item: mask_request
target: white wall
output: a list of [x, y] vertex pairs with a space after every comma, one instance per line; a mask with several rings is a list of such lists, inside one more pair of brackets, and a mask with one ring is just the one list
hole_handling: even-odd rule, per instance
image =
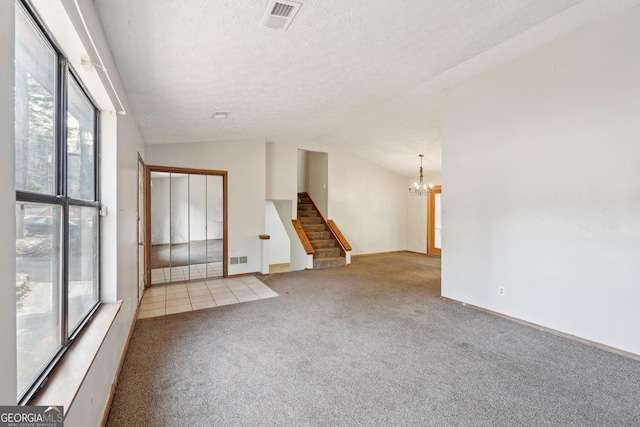
[[322, 216], [327, 220], [328, 210], [328, 154], [326, 153], [309, 151], [311, 152], [307, 152], [306, 162], [306, 191], [312, 199]]
[[297, 168], [297, 192], [306, 192], [313, 201], [316, 206], [323, 217], [327, 218], [328, 210], [328, 154], [325, 152], [317, 152], [298, 149], [297, 152], [298, 161]]
[[295, 203], [290, 200], [278, 200], [274, 205], [290, 241], [290, 270], [293, 271], [303, 270], [312, 267], [312, 259], [311, 262], [293, 226], [292, 222]]
[[[266, 198], [272, 200], [290, 200], [294, 201], [297, 199], [298, 177], [298, 161], [300, 156], [304, 156], [304, 153], [299, 153], [296, 144], [277, 143], [268, 141], [266, 145]], [[292, 208], [293, 219], [295, 217], [296, 207], [295, 204]]]
[[267, 147], [267, 199], [296, 200], [297, 192], [297, 170], [298, 149], [328, 153], [328, 219], [334, 220], [353, 248], [352, 254], [360, 254], [401, 250], [405, 250], [405, 227], [407, 200], [407, 187], [405, 178], [330, 146], [307, 142], [294, 143], [284, 142], [268, 142]]
[[[443, 101], [443, 232], [442, 295], [640, 355], [640, 220], [640, 86], [637, 81], [640, 74], [640, 8], [634, 8], [622, 15], [593, 25], [562, 40], [450, 89]], [[505, 287], [505, 296], [497, 296], [499, 286]]]
[[303, 150], [297, 150], [297, 192], [305, 192], [307, 185], [306, 181], [307, 177], [307, 172], [306, 172], [308, 152]]
[[406, 179], [394, 173], [338, 150], [331, 150], [329, 154], [329, 206], [328, 220], [333, 218], [353, 248], [352, 255], [381, 252], [405, 250], [405, 213], [407, 208], [406, 187]]
[[0, 158], [0, 221], [3, 225], [0, 229], [0, 269], [5, 277], [4, 286], [0, 286], [0, 338], [3, 348], [0, 354], [0, 405], [16, 405], [16, 297], [15, 286], [10, 285], [15, 281], [15, 205], [14, 162], [14, 7], [14, 1], [0, 2], [0, 146], [3, 154]]
[[[259, 235], [265, 233], [265, 187], [264, 183], [265, 171], [265, 141], [261, 140], [243, 141], [155, 145], [146, 146], [147, 164], [152, 165], [228, 171], [228, 233], [229, 257], [248, 256], [248, 264], [229, 265], [229, 274], [233, 275], [260, 271], [260, 244]], [[294, 179], [293, 186], [297, 185]]]
[[[267, 201], [265, 205], [265, 233], [270, 236], [269, 243], [269, 264], [285, 264], [290, 262], [290, 241], [283, 222], [280, 217], [276, 208], [276, 204], [280, 201]], [[291, 204], [288, 201], [283, 203]]]

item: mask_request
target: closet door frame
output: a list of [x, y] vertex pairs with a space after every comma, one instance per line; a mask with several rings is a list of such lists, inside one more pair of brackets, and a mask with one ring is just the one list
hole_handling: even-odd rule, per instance
[[[145, 209], [145, 242], [151, 242], [151, 172], [158, 172], [182, 174], [213, 176], [218, 176], [222, 177], [223, 193], [223, 277], [228, 279], [228, 186], [227, 171], [211, 170], [152, 165], [146, 165], [146, 171], [145, 176], [146, 180]], [[145, 246], [145, 267], [146, 275], [145, 287], [151, 287], [151, 243]]]

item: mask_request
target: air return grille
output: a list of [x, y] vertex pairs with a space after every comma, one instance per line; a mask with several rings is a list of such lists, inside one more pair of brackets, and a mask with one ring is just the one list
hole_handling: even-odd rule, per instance
[[292, 5], [288, 5], [276, 2], [271, 13], [271, 15], [280, 17], [284, 17], [287, 18], [290, 14], [294, 7]]
[[286, 30], [297, 13], [302, 4], [297, 2], [278, 0], [271, 0], [261, 23], [261, 26], [263, 26], [274, 29], [282, 29]]

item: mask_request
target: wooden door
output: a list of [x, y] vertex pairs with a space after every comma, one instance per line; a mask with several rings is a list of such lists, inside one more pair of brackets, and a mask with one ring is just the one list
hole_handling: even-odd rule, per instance
[[429, 197], [428, 224], [428, 254], [439, 256], [441, 255], [441, 246], [442, 242], [441, 233], [442, 225], [441, 216], [441, 186], [435, 186]]

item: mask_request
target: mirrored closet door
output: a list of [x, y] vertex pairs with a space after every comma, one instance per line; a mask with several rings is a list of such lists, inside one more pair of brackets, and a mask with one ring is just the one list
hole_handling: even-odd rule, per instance
[[224, 277], [226, 273], [226, 252], [225, 189], [226, 172], [194, 170], [149, 166], [150, 237], [146, 240], [151, 242], [149, 260], [151, 285], [201, 280], [207, 278]]

